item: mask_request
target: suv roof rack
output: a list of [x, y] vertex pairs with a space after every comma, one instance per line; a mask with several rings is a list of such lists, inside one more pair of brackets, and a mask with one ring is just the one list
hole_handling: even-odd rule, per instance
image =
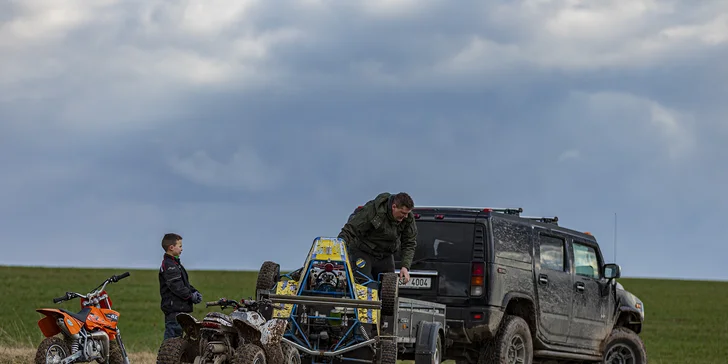
[[489, 211], [500, 212], [506, 214], [519, 216], [523, 212], [523, 208], [506, 208], [484, 207], [458, 206], [415, 206], [415, 209], [421, 209], [444, 210], [454, 210], [461, 211], [478, 212]]
[[523, 216], [519, 216], [522, 218], [540, 222], [545, 223], [553, 224], [558, 226], [558, 220], [559, 220], [557, 216], [551, 217], [541, 217]]

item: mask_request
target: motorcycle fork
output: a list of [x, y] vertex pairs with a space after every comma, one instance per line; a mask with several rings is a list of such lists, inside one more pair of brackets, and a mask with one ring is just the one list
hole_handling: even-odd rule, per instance
[[130, 361], [124, 344], [122, 340], [120, 331], [117, 327], [116, 340], [118, 345], [121, 351], [122, 356], [124, 360], [124, 364], [130, 364]]

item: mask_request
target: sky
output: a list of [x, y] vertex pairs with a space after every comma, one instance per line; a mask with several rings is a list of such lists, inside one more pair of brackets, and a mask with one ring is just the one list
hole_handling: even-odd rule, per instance
[[617, 261], [624, 276], [728, 280], [724, 262], [728, 246], [722, 226], [728, 218], [728, 146], [728, 2], [723, 0], [679, 1], [620, 0], [600, 1], [558, 0], [475, 1], [351, 0], [254, 1], [190, 0], [183, 1], [39, 0], [0, 2], [0, 265], [158, 268], [162, 257], [161, 236], [174, 231], [184, 236], [182, 263], [189, 269], [258, 269], [264, 260], [275, 260], [285, 269], [299, 268], [315, 236], [336, 236], [352, 210], [382, 192], [409, 192], [417, 205], [447, 205], [523, 207], [526, 215], [559, 217], [561, 226], [594, 233], [608, 262], [614, 261], [614, 226], [617, 213]]

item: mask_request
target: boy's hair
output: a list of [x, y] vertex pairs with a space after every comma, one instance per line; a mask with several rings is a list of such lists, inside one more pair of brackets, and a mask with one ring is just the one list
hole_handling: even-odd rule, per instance
[[165, 252], [167, 252], [170, 246], [174, 246], [179, 241], [183, 238], [179, 235], [174, 233], [168, 233], [164, 235], [164, 236], [161, 243], [162, 247], [163, 248]]
[[409, 209], [413, 209], [414, 208], [414, 204], [413, 200], [410, 196], [410, 195], [404, 192], [400, 192], [393, 196], [393, 200], [392, 203], [397, 205], [399, 207], [405, 207]]

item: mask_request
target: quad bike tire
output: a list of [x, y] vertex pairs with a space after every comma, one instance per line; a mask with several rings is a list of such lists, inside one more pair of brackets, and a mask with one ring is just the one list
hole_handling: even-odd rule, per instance
[[52, 348], [56, 352], [59, 359], [63, 359], [71, 354], [71, 350], [69, 344], [63, 339], [59, 337], [48, 337], [43, 340], [38, 347], [36, 353], [35, 360], [35, 364], [46, 364], [47, 355]]
[[382, 340], [380, 350], [380, 364], [397, 364], [397, 346], [395, 342], [390, 340]]
[[192, 352], [193, 347], [188, 339], [180, 337], [175, 337], [164, 340], [158, 351], [156, 364], [190, 364], [194, 362], [195, 358]]
[[396, 303], [398, 295], [399, 281], [399, 276], [395, 273], [385, 273], [382, 277], [380, 293], [379, 295], [382, 302], [381, 314], [385, 316], [393, 316], [396, 308]]
[[[512, 362], [509, 356], [514, 350], [516, 358], [520, 358], [520, 363], [527, 364], [533, 364], [533, 344], [530, 329], [525, 320], [519, 316], [507, 315], [503, 320], [494, 339], [486, 341], [484, 349], [481, 351], [478, 364], [506, 364]], [[517, 346], [522, 346], [521, 350], [515, 350]]]
[[256, 290], [271, 290], [275, 286], [279, 279], [280, 273], [280, 265], [274, 262], [270, 261], [265, 261], [262, 265], [259, 271], [256, 284]]
[[617, 363], [621, 363], [625, 357], [631, 356], [634, 360], [634, 364], [643, 364], [647, 363], [647, 356], [644, 344], [640, 337], [633, 331], [623, 327], [615, 327], [605, 343], [604, 353], [601, 363], [608, 364]]
[[252, 343], [247, 343], [238, 347], [235, 351], [231, 364], [267, 364], [267, 360], [266, 355], [264, 349], [259, 346]]
[[298, 351], [294, 346], [284, 342], [282, 345], [284, 358], [283, 364], [301, 364], [301, 360], [300, 355]]

